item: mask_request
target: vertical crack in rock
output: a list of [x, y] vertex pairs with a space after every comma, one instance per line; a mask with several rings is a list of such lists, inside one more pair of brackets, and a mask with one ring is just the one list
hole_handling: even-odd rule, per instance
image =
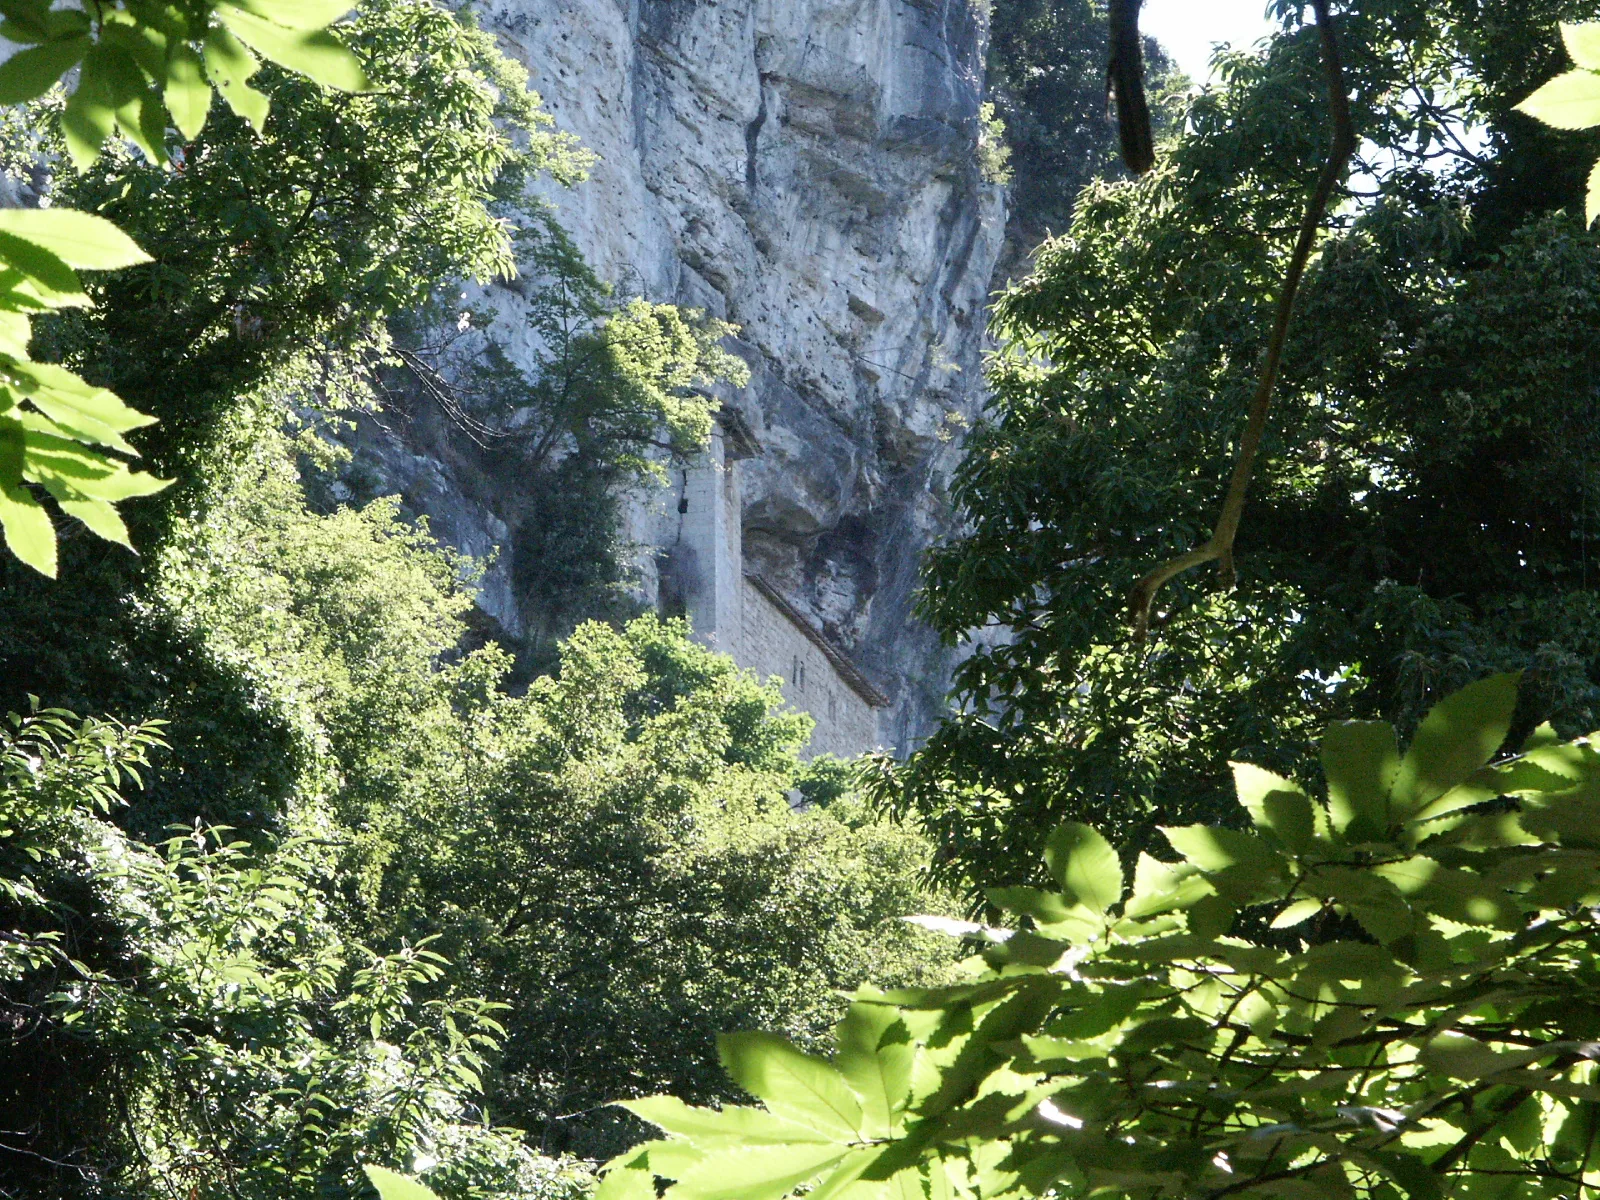
[[758, 188], [758, 144], [761, 131], [767, 120], [768, 112], [765, 87], [757, 65], [757, 84], [760, 95], [758, 110], [755, 117], [749, 122], [745, 129], [746, 161], [746, 186], [752, 201]]

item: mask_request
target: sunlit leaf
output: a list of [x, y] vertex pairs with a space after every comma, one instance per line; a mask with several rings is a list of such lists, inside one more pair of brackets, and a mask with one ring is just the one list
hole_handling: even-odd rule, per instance
[[208, 31], [204, 45], [203, 56], [208, 76], [235, 114], [248, 121], [258, 133], [263, 131], [270, 105], [266, 95], [249, 86], [248, 81], [260, 67], [255, 57], [226, 28], [214, 27]]
[[321, 29], [290, 29], [225, 2], [216, 9], [217, 16], [239, 40], [273, 62], [302, 74], [325, 86], [352, 92], [370, 90], [372, 86], [358, 60], [333, 34]]
[[1232, 767], [1238, 799], [1259, 828], [1271, 830], [1287, 848], [1296, 853], [1304, 853], [1310, 849], [1318, 832], [1326, 836], [1327, 831], [1317, 829], [1320, 810], [1315, 810], [1309, 797], [1296, 785], [1264, 769], [1247, 764], [1233, 763]]
[[837, 1061], [842, 1075], [862, 1104], [864, 1133], [872, 1137], [889, 1136], [909, 1096], [912, 1067], [916, 1052], [907, 1029], [896, 1011], [885, 1006], [859, 1003], [852, 1004], [836, 1029]]
[[1590, 71], [1600, 71], [1600, 23], [1589, 22], [1585, 23], [1561, 23], [1560, 30], [1563, 42], [1575, 66]]
[[721, 1035], [717, 1040], [720, 1057], [731, 1078], [752, 1095], [763, 1101], [774, 1114], [842, 1139], [859, 1136], [863, 1116], [861, 1107], [838, 1068], [825, 1060], [804, 1053], [779, 1036], [752, 1032]]
[[1398, 769], [1391, 793], [1397, 815], [1408, 816], [1462, 782], [1488, 762], [1506, 739], [1516, 704], [1520, 674], [1510, 672], [1476, 682], [1439, 702], [1422, 721]]
[[673, 1097], [660, 1096], [620, 1102], [619, 1106], [625, 1108], [671, 1135], [684, 1138], [706, 1147], [725, 1142], [741, 1142], [749, 1144], [831, 1143], [835, 1139], [809, 1126], [781, 1119], [769, 1112], [742, 1106], [729, 1106], [719, 1109], [692, 1107]]
[[677, 1200], [775, 1200], [834, 1166], [851, 1151], [844, 1145], [796, 1145], [792, 1146], [755, 1146], [721, 1151], [709, 1156], [701, 1163], [689, 1169], [678, 1181], [672, 1193]]
[[363, 1169], [369, 1180], [378, 1192], [381, 1200], [438, 1200], [437, 1196], [423, 1184], [386, 1168], [366, 1164]]
[[1328, 810], [1333, 828], [1355, 841], [1381, 838], [1389, 823], [1389, 793], [1399, 767], [1399, 752], [1393, 728], [1385, 723], [1354, 721], [1335, 723], [1324, 732], [1320, 746], [1321, 758], [1328, 786]]
[[1573, 130], [1588, 128], [1600, 123], [1600, 74], [1585, 69], [1576, 69], [1552, 79], [1515, 107], [1519, 111], [1555, 128]]
[[67, 209], [14, 209], [0, 209], [0, 230], [44, 248], [71, 267], [79, 269], [118, 269], [152, 261], [150, 257], [129, 237], [109, 221], [95, 215]]
[[57, 572], [56, 534], [48, 513], [22, 483], [24, 453], [21, 429], [9, 418], [0, 415], [0, 526], [8, 549], [21, 561], [53, 579]]
[[19, 51], [0, 65], [0, 104], [11, 105], [20, 104], [44, 94], [68, 71], [79, 63], [93, 44], [87, 36], [78, 36], [50, 42]]
[[235, 0], [234, 7], [242, 9], [291, 29], [303, 30], [323, 28], [334, 23], [356, 7], [348, 0]]
[[1121, 899], [1124, 886], [1122, 866], [1115, 851], [1100, 833], [1085, 825], [1069, 822], [1054, 830], [1046, 843], [1045, 858], [1052, 875], [1069, 901], [1075, 901], [1102, 915]]

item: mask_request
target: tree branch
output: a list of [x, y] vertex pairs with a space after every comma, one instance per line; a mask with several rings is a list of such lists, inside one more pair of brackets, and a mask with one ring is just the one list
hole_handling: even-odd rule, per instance
[[1135, 174], [1145, 174], [1155, 165], [1152, 127], [1144, 87], [1143, 54], [1137, 19], [1142, 0], [1111, 0], [1109, 11], [1109, 55], [1107, 77], [1107, 93], [1114, 97], [1122, 152], [1126, 166]]
[[1317, 16], [1334, 130], [1333, 142], [1328, 161], [1306, 211], [1278, 301], [1274, 327], [1225, 500], [1211, 538], [1203, 545], [1164, 563], [1149, 572], [1134, 586], [1129, 603], [1135, 645], [1145, 641], [1156, 594], [1173, 578], [1205, 562], [1218, 561], [1226, 584], [1231, 585], [1233, 577], [1233, 550], [1247, 491], [1264, 432], [1280, 369], [1298, 291], [1329, 203], [1356, 145], [1342, 63], [1327, 0], [1312, 0]]

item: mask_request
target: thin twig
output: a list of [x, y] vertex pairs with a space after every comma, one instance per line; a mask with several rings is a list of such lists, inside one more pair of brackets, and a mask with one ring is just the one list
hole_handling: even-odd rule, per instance
[[1328, 83], [1330, 110], [1335, 134], [1329, 158], [1306, 211], [1278, 302], [1274, 327], [1226, 497], [1211, 538], [1203, 545], [1162, 564], [1137, 581], [1129, 600], [1134, 642], [1142, 645], [1148, 633], [1151, 612], [1157, 592], [1172, 578], [1206, 562], [1219, 561], [1225, 584], [1232, 584], [1234, 545], [1249, 484], [1264, 432], [1293, 314], [1295, 300], [1329, 203], [1356, 145], [1341, 59], [1326, 0], [1312, 0], [1316, 13]]

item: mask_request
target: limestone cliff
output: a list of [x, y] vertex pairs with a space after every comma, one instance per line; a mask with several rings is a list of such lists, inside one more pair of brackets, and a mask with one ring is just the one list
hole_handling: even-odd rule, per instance
[[[599, 156], [587, 186], [548, 197], [595, 269], [623, 292], [702, 308], [743, 326], [739, 351], [752, 366], [752, 386], [731, 399], [763, 451], [742, 464], [744, 557], [849, 652], [895, 703], [882, 718], [881, 740], [902, 748], [925, 731], [946, 687], [947, 663], [933, 636], [909, 618], [920, 552], [952, 526], [944, 487], [980, 398], [984, 307], [1004, 232], [1004, 198], [979, 172], [976, 144], [986, 30], [975, 0], [487, 0], [478, 15], [527, 66], [552, 115]], [[417, 433], [370, 439], [364, 453], [449, 540], [481, 554], [505, 536], [496, 496], [468, 485], [436, 439]], [[507, 631], [519, 628], [518, 604], [503, 555], [488, 581], [482, 605]], [[500, 315], [492, 334], [517, 357], [519, 296], [513, 284], [486, 296]], [[663, 497], [640, 496], [632, 506], [633, 534], [648, 544]], [[643, 554], [640, 586], [648, 600], [655, 587], [653, 557]]]

